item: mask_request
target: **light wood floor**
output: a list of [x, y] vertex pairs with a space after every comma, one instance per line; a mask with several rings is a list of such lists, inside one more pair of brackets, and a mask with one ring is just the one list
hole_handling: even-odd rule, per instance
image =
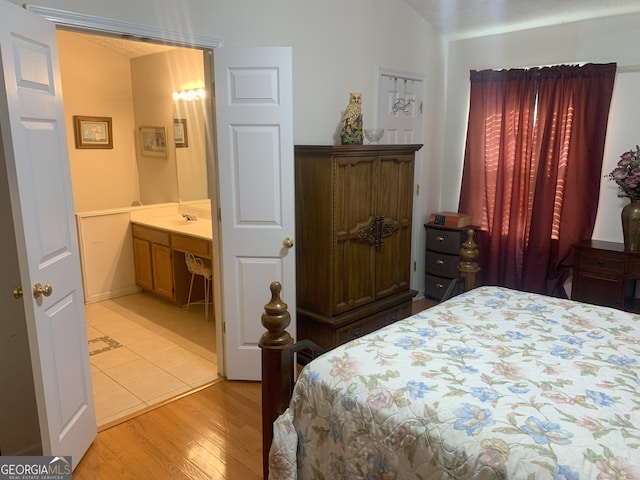
[[262, 478], [261, 387], [259, 382], [234, 382], [225, 380], [104, 431], [101, 431], [73, 473], [74, 480], [179, 479], [238, 479], [249, 480]]
[[[179, 479], [238, 479], [249, 480], [262, 478], [261, 397], [261, 384], [257, 382], [235, 382], [222, 380], [213, 385], [100, 432], [72, 475], [74, 480]], [[413, 314], [431, 306], [435, 302], [420, 300], [412, 303]]]

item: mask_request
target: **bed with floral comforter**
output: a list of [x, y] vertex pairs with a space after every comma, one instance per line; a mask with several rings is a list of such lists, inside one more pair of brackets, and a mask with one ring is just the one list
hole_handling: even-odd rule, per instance
[[496, 287], [481, 287], [330, 351], [307, 365], [299, 375], [288, 410], [276, 420], [270, 458], [270, 479], [546, 479], [640, 479], [640, 317], [616, 310]]

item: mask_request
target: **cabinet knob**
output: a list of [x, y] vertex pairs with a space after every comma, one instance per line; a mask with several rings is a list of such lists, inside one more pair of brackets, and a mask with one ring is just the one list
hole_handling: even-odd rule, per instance
[[443, 265], [444, 263], [444, 261], [440, 259], [439, 258], [436, 262], [437, 265]]
[[437, 285], [436, 283], [436, 288], [440, 289], [444, 288], [443, 284], [439, 283]]
[[603, 266], [605, 262], [604, 261], [603, 259], [599, 259], [598, 261], [598, 265], [601, 266]]
[[440, 242], [444, 241], [444, 237], [440, 236], [437, 236], [436, 239], [436, 241]]

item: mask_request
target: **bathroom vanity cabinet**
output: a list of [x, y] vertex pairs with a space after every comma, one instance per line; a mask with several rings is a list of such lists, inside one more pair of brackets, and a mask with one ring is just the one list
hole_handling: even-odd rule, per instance
[[[171, 230], [133, 223], [132, 230], [135, 270], [136, 284], [145, 290], [181, 305], [186, 304], [191, 276], [186, 267], [183, 253], [188, 252], [200, 257], [212, 259], [212, 244], [211, 240], [177, 232]], [[203, 298], [204, 294], [201, 282], [195, 282], [191, 300]]]
[[135, 268], [136, 283], [143, 289], [174, 301], [174, 281], [171, 246], [171, 233], [134, 224], [132, 228]]

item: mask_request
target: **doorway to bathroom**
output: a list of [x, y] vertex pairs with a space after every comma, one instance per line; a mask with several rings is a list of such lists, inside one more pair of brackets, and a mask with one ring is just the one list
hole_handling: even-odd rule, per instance
[[[130, 216], [146, 210], [194, 208], [210, 221], [211, 207], [207, 184], [206, 100], [173, 100], [172, 91], [206, 87], [204, 58], [208, 54], [200, 49], [163, 45], [58, 28], [57, 33], [74, 200], [77, 218], [96, 420], [99, 428], [107, 427], [154, 406], [207, 385], [219, 378], [216, 349], [216, 324], [212, 305], [205, 321], [204, 305], [197, 303], [186, 308], [141, 290], [136, 284]], [[109, 118], [113, 141], [110, 149], [79, 149], [74, 139], [75, 120], [77, 116]], [[138, 133], [142, 125], [164, 130], [164, 156], [144, 156]], [[181, 122], [181, 142], [176, 141], [171, 123], [175, 119]], [[219, 282], [219, 274], [214, 274], [213, 283]]]
[[[2, 129], [6, 171], [2, 187], [10, 208], [7, 242], [9, 262], [8, 283], [13, 284], [12, 319], [25, 326], [28, 334], [18, 339], [23, 350], [28, 347], [31, 358], [11, 367], [27, 382], [33, 379], [34, 391], [17, 394], [4, 414], [35, 418], [41, 429], [28, 432], [45, 454], [69, 451], [77, 461], [95, 438], [95, 417], [78, 246], [74, 217], [72, 187], [56, 40], [56, 24], [106, 32], [127, 32], [136, 36], [162, 39], [169, 43], [186, 44], [216, 52], [216, 90], [221, 98], [216, 105], [217, 142], [218, 160], [208, 157], [208, 165], [218, 171], [220, 207], [212, 226], [217, 246], [225, 251], [224, 262], [214, 258], [224, 282], [225, 302], [221, 301], [223, 284], [214, 285], [217, 344], [219, 367], [230, 379], [259, 380], [259, 335], [264, 331], [255, 324], [264, 309], [264, 286], [274, 279], [289, 287], [290, 307], [295, 312], [295, 249], [283, 249], [283, 240], [294, 232], [293, 197], [292, 48], [282, 47], [218, 49], [222, 42], [211, 38], [52, 9], [25, 4], [26, 12], [6, 1], [0, 0], [4, 28], [1, 43], [4, 79]], [[270, 115], [261, 122], [256, 122], [255, 101], [246, 108], [251, 99], [261, 100], [259, 111]], [[252, 198], [270, 198], [272, 202], [251, 202]], [[231, 142], [230, 130], [242, 132]], [[241, 194], [233, 196], [232, 186], [238, 187]], [[207, 70], [214, 76], [212, 60]], [[267, 142], [280, 148], [264, 148]], [[234, 215], [242, 205], [241, 216]], [[234, 268], [241, 261], [243, 270]]]

